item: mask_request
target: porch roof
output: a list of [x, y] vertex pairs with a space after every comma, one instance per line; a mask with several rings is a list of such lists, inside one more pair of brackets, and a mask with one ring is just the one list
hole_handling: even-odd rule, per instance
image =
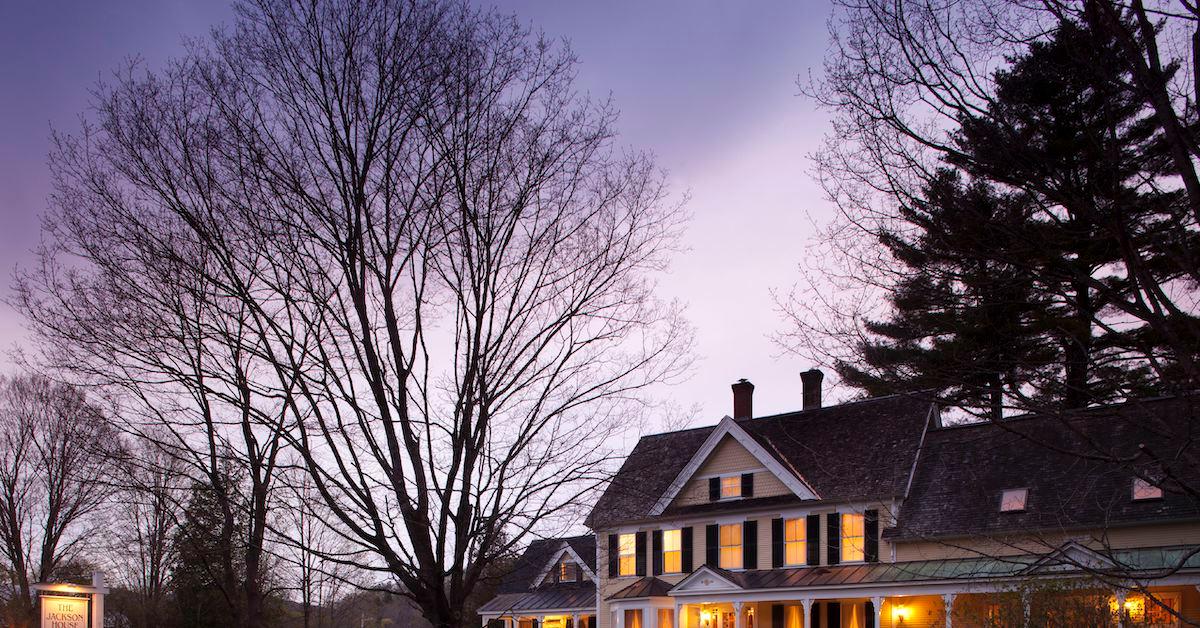
[[541, 612], [571, 610], [590, 610], [596, 607], [596, 589], [593, 583], [573, 585], [561, 584], [548, 586], [523, 593], [501, 593], [478, 609], [480, 614], [502, 614], [514, 612], [536, 613]]
[[[702, 566], [745, 590], [813, 588], [878, 584], [909, 583], [957, 580], [999, 579], [1048, 575], [1059, 576], [1084, 573], [1079, 558], [1057, 553], [1047, 556], [987, 557], [890, 563], [871, 563], [761, 570], [732, 571], [708, 566]], [[1200, 546], [1173, 546], [1119, 550], [1104, 554], [1095, 553], [1109, 566], [1123, 574], [1146, 578], [1181, 570], [1200, 570]], [[687, 593], [676, 585], [672, 593]], [[686, 588], [687, 578], [679, 584]], [[1104, 569], [1104, 565], [1093, 565], [1097, 569]]]

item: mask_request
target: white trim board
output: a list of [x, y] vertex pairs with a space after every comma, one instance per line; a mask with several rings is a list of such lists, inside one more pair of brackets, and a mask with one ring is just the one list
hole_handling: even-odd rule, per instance
[[[801, 499], [816, 500], [821, 499], [813, 488], [797, 473], [784, 467], [779, 460], [763, 447], [730, 417], [726, 416], [717, 425], [706, 440], [669, 486], [650, 512], [650, 516], [659, 516], [666, 509], [726, 435], [731, 436], [759, 461], [766, 469], [774, 475], [790, 490]], [[737, 500], [726, 500], [733, 503]]]

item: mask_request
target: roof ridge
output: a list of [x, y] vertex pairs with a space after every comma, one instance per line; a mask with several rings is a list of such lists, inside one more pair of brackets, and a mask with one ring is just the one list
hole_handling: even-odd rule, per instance
[[1041, 413], [1029, 412], [995, 420], [987, 419], [948, 424], [935, 427], [933, 431], [941, 431], [962, 430], [1037, 419], [1068, 418], [1094, 419], [1097, 412], [1125, 407], [1135, 404], [1155, 404], [1170, 401], [1177, 401], [1189, 398], [1191, 394], [1177, 395], [1162, 395], [1154, 397], [1132, 399], [1082, 408], [1067, 409], [1054, 413]]

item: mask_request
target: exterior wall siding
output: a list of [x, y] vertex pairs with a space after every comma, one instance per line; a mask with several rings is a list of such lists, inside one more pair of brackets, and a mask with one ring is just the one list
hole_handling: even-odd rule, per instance
[[967, 558], [981, 555], [996, 556], [1006, 556], [1034, 552], [1043, 552], [1071, 540], [1093, 547], [1128, 548], [1200, 544], [1200, 526], [1193, 523], [1174, 523], [1170, 524], [1148, 524], [1124, 528], [1111, 528], [1107, 530], [1044, 533], [1035, 537], [1010, 537], [998, 538], [978, 537], [940, 541], [899, 541], [895, 543], [897, 561]]

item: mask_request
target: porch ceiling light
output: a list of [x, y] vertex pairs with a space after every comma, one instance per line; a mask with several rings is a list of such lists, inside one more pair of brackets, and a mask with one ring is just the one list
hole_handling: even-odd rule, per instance
[[892, 617], [894, 622], [902, 622], [910, 618], [911, 611], [905, 604], [894, 604], [892, 607]]

